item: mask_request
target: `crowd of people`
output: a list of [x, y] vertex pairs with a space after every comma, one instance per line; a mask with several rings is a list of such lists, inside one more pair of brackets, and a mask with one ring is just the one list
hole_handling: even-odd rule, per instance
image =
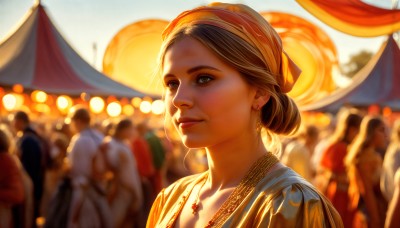
[[18, 111], [13, 114], [11, 120], [2, 119], [0, 131], [0, 227], [144, 227], [152, 204], [159, 191], [168, 184], [169, 179], [173, 180], [187, 174], [189, 170], [177, 171], [168, 169], [173, 147], [172, 143], [165, 138], [162, 133], [150, 128], [146, 122], [134, 123], [133, 119], [123, 118], [112, 121], [106, 120], [101, 123], [94, 123], [89, 110], [82, 106], [75, 106], [63, 122], [55, 122], [50, 129], [38, 120], [32, 121], [29, 113]]
[[323, 133], [314, 126], [304, 126], [295, 137], [285, 142], [282, 158], [282, 162], [297, 172], [319, 189], [330, 201], [339, 213], [343, 221], [345, 227], [399, 227], [399, 196], [400, 184], [399, 180], [400, 170], [400, 119], [392, 125], [380, 116], [365, 114], [359, 110], [345, 108], [338, 112], [334, 127], [324, 137], [318, 136]]
[[[162, 136], [158, 135], [143, 122], [136, 124], [126, 117], [114, 123], [107, 121], [96, 127], [92, 124], [90, 112], [85, 107], [76, 107], [66, 119], [71, 121], [54, 126], [51, 132], [47, 132], [40, 125], [31, 122], [28, 113], [21, 111], [15, 113], [11, 122], [2, 122], [0, 129], [0, 227], [32, 227], [44, 225], [46, 227], [144, 227], [152, 204], [158, 193], [165, 187], [180, 177], [207, 169], [206, 155], [199, 150], [194, 168], [176, 172], [173, 176], [169, 175], [167, 161], [174, 147], [182, 147], [172, 143]], [[345, 227], [398, 227], [400, 188], [400, 120], [390, 127], [382, 117], [365, 115], [360, 110], [344, 109], [337, 114], [334, 127], [324, 132], [316, 126], [304, 124], [294, 137], [282, 139], [282, 154], [280, 158], [281, 162], [291, 168], [315, 186], [329, 199], [341, 216]], [[177, 163], [187, 161], [180, 156]], [[180, 148], [180, 153], [187, 154], [187, 150]]]

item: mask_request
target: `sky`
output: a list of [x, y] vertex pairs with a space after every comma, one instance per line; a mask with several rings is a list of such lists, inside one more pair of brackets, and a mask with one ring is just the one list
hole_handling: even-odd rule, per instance
[[[108, 44], [116, 34], [116, 33], [129, 24], [142, 20], [151, 19], [158, 19], [171, 20], [184, 10], [190, 9], [211, 2], [206, 0], [41, 0], [42, 4], [55, 25], [70, 45], [88, 62], [101, 72], [102, 68], [102, 61], [105, 50]], [[336, 45], [339, 61], [342, 64], [348, 61], [350, 56], [362, 50], [367, 50], [375, 53], [386, 38], [385, 37], [367, 38], [354, 37], [335, 30], [326, 25], [310, 14], [293, 0], [241, 0], [232, 1], [226, 0], [226, 2], [247, 4], [258, 12], [271, 11], [275, 11], [288, 13], [296, 15], [308, 20], [318, 26], [328, 34]], [[24, 16], [34, 4], [35, 0], [0, 0], [0, 42], [8, 37], [12, 31], [14, 31], [22, 21]], [[392, 0], [367, 0], [366, 2], [385, 8], [391, 8]], [[95, 52], [93, 48], [95, 42], [98, 50]]]

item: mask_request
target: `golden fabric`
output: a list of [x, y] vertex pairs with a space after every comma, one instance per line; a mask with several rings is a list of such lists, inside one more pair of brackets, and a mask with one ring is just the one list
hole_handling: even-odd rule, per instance
[[365, 37], [372, 37], [390, 34], [400, 30], [400, 9], [385, 9], [373, 6], [358, 0], [296, 0], [300, 5], [316, 17], [328, 25], [340, 31], [354, 36]]
[[336, 88], [333, 78], [338, 67], [337, 53], [336, 48], [333, 42], [326, 32], [314, 24], [300, 17], [291, 14], [279, 12], [261, 12], [261, 15], [275, 28], [282, 40], [283, 46], [286, 52], [290, 57], [302, 71], [302, 73], [295, 85], [288, 95], [293, 98], [298, 106], [302, 106], [313, 103], [322, 97], [333, 92]]
[[[341, 219], [339, 215], [327, 199], [320, 195], [314, 187], [287, 167], [283, 167], [272, 171], [265, 176], [247, 196], [239, 206], [232, 213], [221, 227], [327, 227], [343, 227]], [[159, 227], [167, 227], [167, 224], [175, 222], [180, 213], [180, 203], [182, 200], [182, 196], [188, 196], [196, 184], [203, 179], [206, 173], [202, 173], [180, 179], [160, 193], [154, 203], [149, 216], [147, 226], [148, 228]]]
[[282, 49], [282, 42], [279, 36], [269, 23], [259, 14], [246, 5], [238, 4], [213, 3], [208, 6], [199, 7], [182, 13], [171, 22], [163, 32], [163, 37], [164, 41], [170, 35], [175, 33], [188, 26], [199, 24], [206, 24], [216, 26], [228, 31], [240, 37], [258, 49], [263, 56], [264, 60], [272, 74], [277, 76], [277, 80], [282, 91], [286, 93], [290, 91], [295, 83], [301, 72], [301, 71], [296, 65]]

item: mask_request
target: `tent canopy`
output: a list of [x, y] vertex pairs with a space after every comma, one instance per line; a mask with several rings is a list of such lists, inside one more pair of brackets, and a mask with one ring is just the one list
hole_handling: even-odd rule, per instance
[[387, 106], [396, 109], [400, 109], [400, 89], [398, 88], [400, 85], [400, 50], [398, 45], [391, 35], [388, 39], [381, 47], [381, 48], [365, 67], [355, 76], [350, 86], [335, 92], [329, 96], [322, 99], [313, 104], [301, 107], [299, 108], [303, 111], [336, 111], [343, 105], [349, 104], [357, 106], [367, 106], [373, 104], [378, 104], [382, 106]]
[[48, 17], [43, 6], [39, 3], [31, 9], [26, 18], [17, 30], [13, 33], [4, 41], [0, 45], [0, 86], [5, 87], [10, 87], [16, 84], [22, 84], [26, 90], [42, 90], [49, 93], [70, 95], [75, 96], [85, 92], [91, 95], [106, 96], [113, 95], [119, 97], [142, 97], [146, 95], [129, 87], [119, 83], [99, 72], [82, 59], [64, 39]]

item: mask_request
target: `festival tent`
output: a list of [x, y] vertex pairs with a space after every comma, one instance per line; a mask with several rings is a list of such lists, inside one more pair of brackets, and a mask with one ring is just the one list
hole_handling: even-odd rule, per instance
[[0, 87], [9, 88], [16, 84], [21, 84], [26, 91], [40, 90], [50, 93], [77, 96], [84, 92], [90, 95], [125, 97], [129, 98], [136, 97], [144, 97], [146, 94], [141, 93], [129, 87], [119, 83], [99, 72], [82, 59], [65, 40], [49, 18], [43, 6], [39, 3], [31, 9], [23, 23], [4, 41], [0, 45]]
[[301, 111], [325, 111], [334, 112], [344, 105], [361, 106], [368, 106], [374, 104], [384, 107], [386, 106], [395, 109], [400, 109], [400, 89], [398, 88], [400, 85], [400, 50], [398, 45], [391, 34], [388, 39], [370, 61], [359, 73], [355, 75], [351, 85], [345, 88], [341, 89], [322, 99], [312, 104], [300, 107]]

